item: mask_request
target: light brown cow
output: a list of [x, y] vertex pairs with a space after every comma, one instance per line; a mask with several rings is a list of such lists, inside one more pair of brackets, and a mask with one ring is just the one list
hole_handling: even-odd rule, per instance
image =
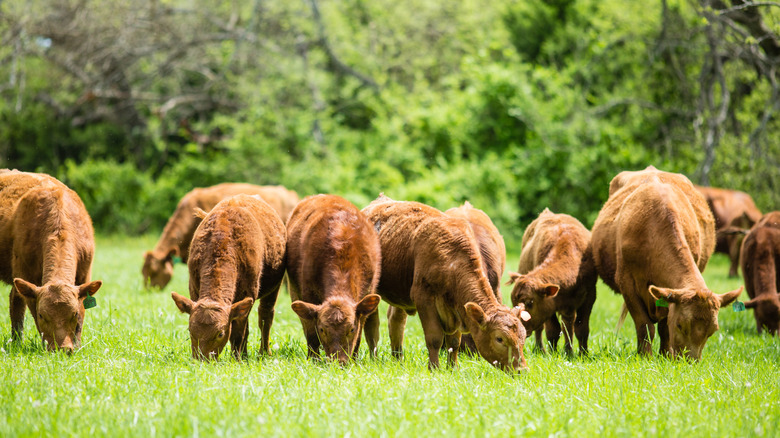
[[[483, 271], [487, 277], [490, 285], [499, 303], [503, 303], [500, 287], [500, 282], [504, 272], [506, 263], [506, 252], [504, 239], [487, 214], [480, 210], [473, 207], [467, 200], [462, 206], [446, 210], [445, 214], [466, 219], [470, 225], [478, 242], [483, 265]], [[471, 354], [477, 354], [476, 346], [470, 334], [462, 334], [460, 349]]]
[[347, 362], [351, 356], [357, 357], [363, 326], [370, 354], [375, 357], [379, 334], [379, 317], [376, 309], [382, 298], [375, 293], [381, 266], [379, 239], [372, 225], [361, 211], [346, 199], [333, 195], [316, 195], [305, 198], [293, 211], [288, 222], [287, 255], [287, 269], [293, 309], [300, 317], [307, 342], [309, 358], [318, 357], [321, 344], [327, 357], [335, 358], [342, 364]]
[[745, 303], [745, 307], [754, 309], [754, 315], [759, 334], [765, 329], [773, 336], [780, 335], [780, 297], [777, 293], [780, 289], [780, 242], [780, 212], [775, 211], [766, 214], [755, 224], [743, 241], [741, 262], [746, 290], [751, 299]]
[[[762, 216], [761, 212], [756, 206], [752, 198], [746, 193], [740, 191], [700, 186], [695, 187], [703, 194], [714, 216], [717, 233], [715, 251], [729, 255], [730, 260], [729, 277], [736, 277], [738, 273], [740, 250], [744, 235]], [[744, 232], [734, 232], [740, 230]]]
[[556, 313], [561, 315], [564, 325], [565, 353], [572, 354], [572, 333], [578, 338], [580, 354], [588, 353], [589, 319], [596, 296], [597, 275], [592, 255], [591, 234], [578, 220], [568, 215], [553, 213], [546, 208], [526, 229], [523, 236], [518, 273], [510, 273], [510, 284], [515, 283], [510, 297], [513, 305], [523, 304], [532, 318], [524, 324], [527, 330], [535, 332], [536, 348], [545, 352], [541, 329], [546, 331], [547, 339], [552, 349], [556, 351], [561, 329]]
[[189, 285], [190, 299], [172, 291], [172, 298], [181, 312], [189, 314], [189, 328], [193, 357], [201, 359], [216, 359], [229, 339], [233, 354], [238, 359], [245, 357], [248, 334], [248, 317], [255, 299], [260, 301], [258, 311], [261, 334], [261, 354], [269, 352], [269, 337], [278, 292], [284, 275], [286, 251], [286, 229], [277, 212], [257, 195], [237, 195], [219, 202], [208, 214], [199, 209], [202, 220], [193, 237], [188, 265], [190, 274]]
[[175, 211], [167, 223], [159, 240], [153, 250], [145, 252], [142, 272], [145, 287], [164, 288], [170, 281], [174, 272], [173, 265], [174, 256], [180, 257], [185, 264], [188, 260], [190, 243], [193, 235], [201, 219], [193, 214], [194, 208], [199, 208], [207, 212], [223, 199], [239, 194], [258, 195], [272, 207], [285, 222], [298, 201], [298, 197], [296, 193], [281, 186], [259, 186], [241, 183], [225, 183], [205, 188], [197, 188], [187, 193], [180, 201]]
[[718, 295], [708, 289], [701, 274], [714, 248], [715, 233], [713, 217], [703, 197], [684, 176], [649, 169], [644, 172], [633, 172], [633, 177], [610, 196], [599, 214], [592, 231], [592, 241], [594, 258], [599, 276], [615, 291], [622, 294], [636, 327], [639, 354], [649, 354], [657, 322], [661, 342], [660, 353], [699, 359], [706, 340], [718, 329], [718, 309], [738, 299], [741, 289]]
[[448, 364], [456, 366], [461, 333], [470, 333], [473, 337], [480, 355], [496, 367], [510, 371], [526, 368], [523, 350], [525, 339], [525, 330], [518, 317], [528, 315], [520, 308], [508, 309], [497, 301], [484, 272], [478, 244], [468, 221], [447, 215], [422, 203], [393, 201], [383, 195], [363, 210], [378, 231], [382, 253], [381, 276], [377, 291], [391, 306], [388, 313], [392, 353], [398, 357], [402, 354], [403, 333], [407, 314], [419, 312], [429, 356], [429, 368], [439, 368], [439, 350], [445, 340], [449, 351]]
[[89, 216], [78, 195], [53, 177], [43, 174], [5, 170], [0, 173], [0, 249], [0, 280], [13, 285], [10, 294], [10, 312], [13, 340], [21, 340], [23, 331], [25, 306], [30, 310], [37, 328], [49, 350], [61, 349], [69, 353], [80, 347], [85, 312], [84, 299], [95, 294], [102, 285], [102, 281], [90, 281], [94, 247], [93, 227]]

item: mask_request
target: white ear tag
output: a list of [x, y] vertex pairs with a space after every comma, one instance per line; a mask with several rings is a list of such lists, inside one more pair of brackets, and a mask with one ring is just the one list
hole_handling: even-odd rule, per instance
[[520, 314], [520, 318], [524, 321], [527, 321], [531, 319], [531, 315], [527, 312], [528, 311], [522, 310]]

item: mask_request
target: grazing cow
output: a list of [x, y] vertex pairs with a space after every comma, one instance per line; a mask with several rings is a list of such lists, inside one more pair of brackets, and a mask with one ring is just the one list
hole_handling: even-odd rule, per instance
[[519, 318], [528, 316], [522, 308], [507, 309], [497, 301], [483, 270], [479, 247], [468, 221], [447, 215], [436, 209], [420, 203], [394, 201], [382, 195], [363, 210], [379, 233], [382, 256], [381, 275], [377, 291], [391, 306], [388, 313], [391, 345], [394, 356], [401, 357], [406, 314], [419, 312], [429, 356], [429, 368], [433, 369], [439, 366], [439, 350], [445, 340], [449, 351], [448, 364], [456, 366], [461, 333], [470, 333], [473, 337], [479, 354], [493, 365], [508, 371], [514, 371], [526, 368], [523, 350], [525, 339], [525, 330]]
[[[446, 210], [445, 214], [455, 217], [467, 219], [478, 242], [483, 265], [483, 272], [487, 277], [490, 285], [499, 303], [503, 302], [500, 289], [500, 282], [505, 268], [506, 260], [505, 244], [502, 236], [487, 214], [480, 210], [473, 207], [467, 200], [462, 206]], [[476, 346], [470, 334], [462, 334], [460, 349], [472, 354], [477, 354]]]
[[709, 187], [695, 186], [704, 196], [714, 216], [717, 233], [715, 251], [729, 255], [730, 262], [729, 276], [735, 278], [738, 274], [738, 269], [741, 244], [745, 233], [763, 216], [751, 197], [746, 193], [739, 191]]
[[0, 171], [0, 249], [0, 280], [12, 285], [10, 296], [10, 314], [13, 340], [20, 340], [23, 335], [25, 307], [29, 308], [37, 328], [48, 350], [61, 349], [69, 354], [80, 347], [85, 312], [84, 299], [97, 292], [102, 285], [102, 281], [90, 281], [92, 263], [94, 252], [94, 240], [91, 219], [78, 195], [59, 181], [49, 175], [6, 170]]
[[765, 329], [772, 335], [780, 335], [780, 297], [777, 293], [780, 289], [780, 242], [780, 212], [775, 211], [766, 214], [756, 223], [744, 239], [742, 246], [742, 253], [741, 264], [747, 293], [751, 299], [745, 303], [745, 307], [754, 309], [754, 315], [759, 334]]
[[371, 357], [375, 356], [379, 334], [379, 319], [377, 310], [381, 297], [375, 293], [381, 267], [379, 239], [373, 226], [359, 209], [345, 199], [332, 195], [318, 195], [305, 198], [293, 211], [288, 222], [287, 255], [287, 268], [292, 308], [300, 317], [308, 347], [309, 358], [318, 357], [321, 344], [327, 357], [335, 358], [342, 364], [347, 362], [351, 356], [357, 357], [363, 326]]
[[[708, 289], [701, 274], [714, 248], [715, 233], [714, 220], [704, 198], [683, 175], [661, 172], [654, 168], [639, 172], [633, 172], [633, 176], [609, 197], [598, 216], [592, 231], [593, 254], [597, 270], [602, 279], [615, 291], [622, 294], [628, 311], [635, 322], [639, 354], [649, 354], [654, 333], [654, 323], [658, 323], [661, 353], [699, 359], [706, 340], [718, 329], [717, 317], [719, 309], [738, 299], [741, 289], [718, 295]], [[616, 177], [626, 182], [625, 174]]]
[[223, 199], [239, 194], [258, 195], [272, 207], [285, 222], [298, 201], [298, 197], [296, 193], [281, 186], [258, 186], [250, 184], [236, 183], [225, 183], [205, 188], [196, 188], [185, 195], [180, 201], [174, 213], [168, 221], [158, 242], [153, 250], [145, 252], [142, 270], [145, 287], [164, 288], [170, 281], [173, 274], [173, 256], [179, 256], [185, 264], [188, 260], [190, 244], [193, 235], [201, 219], [193, 214], [194, 208], [199, 208], [207, 212]]
[[260, 301], [258, 311], [261, 334], [261, 353], [269, 353], [269, 336], [278, 292], [284, 275], [286, 251], [286, 231], [284, 223], [274, 209], [258, 196], [241, 194], [221, 201], [208, 214], [201, 210], [197, 210], [202, 220], [193, 237], [190, 251], [189, 268], [189, 285], [190, 299], [172, 291], [172, 298], [181, 312], [189, 314], [189, 328], [193, 357], [201, 359], [216, 359], [229, 339], [232, 351], [237, 360], [245, 356], [248, 334], [248, 317], [255, 299]]
[[587, 342], [589, 334], [589, 318], [596, 296], [597, 275], [592, 255], [591, 234], [578, 220], [568, 215], [553, 213], [547, 208], [526, 229], [523, 236], [518, 273], [510, 273], [510, 284], [515, 283], [511, 294], [512, 305], [523, 304], [531, 317], [525, 324], [526, 330], [533, 331], [536, 339], [536, 349], [545, 351], [542, 335], [542, 328], [546, 331], [547, 339], [552, 349], [556, 351], [561, 329], [556, 313], [561, 315], [564, 325], [565, 352], [572, 355], [572, 332], [578, 338], [580, 354], [588, 354]]

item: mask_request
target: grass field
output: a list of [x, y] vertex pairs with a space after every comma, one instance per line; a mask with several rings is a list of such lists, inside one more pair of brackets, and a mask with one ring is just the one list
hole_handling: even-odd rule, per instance
[[[499, 371], [480, 358], [461, 357], [460, 369], [429, 372], [423, 337], [418, 318], [410, 318], [405, 342], [406, 358], [402, 363], [391, 359], [383, 306], [379, 359], [363, 357], [347, 368], [305, 360], [305, 343], [299, 321], [290, 308], [289, 296], [281, 292], [271, 336], [272, 356], [260, 358], [256, 310], [252, 318], [249, 361], [236, 363], [225, 350], [219, 363], [202, 364], [190, 360], [186, 315], [179, 313], [170, 297], [171, 289], [187, 295], [187, 266], [177, 265], [173, 282], [162, 292], [143, 291], [140, 270], [143, 251], [154, 246], [155, 236], [140, 238], [99, 237], [92, 278], [105, 282], [97, 295], [98, 307], [87, 311], [82, 349], [71, 356], [44, 352], [28, 312], [24, 344], [11, 345], [7, 298], [0, 307], [0, 436], [347, 436], [778, 436], [780, 432], [780, 339], [757, 335], [751, 311], [735, 313], [729, 306], [720, 312], [720, 330], [709, 340], [700, 363], [635, 357], [635, 335], [630, 316], [619, 334], [613, 334], [622, 300], [601, 283], [591, 321], [590, 358], [567, 358], [562, 355], [541, 356], [531, 353], [532, 339], [525, 345], [529, 371], [514, 377]], [[727, 279], [727, 259], [715, 255], [704, 275], [711, 289], [720, 293], [738, 287], [742, 280]], [[508, 269], [516, 268], [517, 254], [508, 258]]]

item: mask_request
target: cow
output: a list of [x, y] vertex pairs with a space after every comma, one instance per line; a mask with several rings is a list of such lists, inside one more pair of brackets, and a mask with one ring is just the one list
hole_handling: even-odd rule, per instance
[[762, 333], [765, 328], [773, 336], [780, 335], [780, 297], [777, 292], [780, 288], [780, 241], [780, 211], [773, 211], [763, 216], [752, 228], [743, 240], [741, 252], [741, 265], [747, 294], [751, 299], [745, 303], [745, 308], [753, 308], [758, 332]]
[[94, 249], [93, 227], [88, 212], [77, 194], [55, 178], [45, 174], [20, 172], [15, 170], [3, 170], [0, 174], [0, 249], [0, 280], [12, 285], [10, 296], [10, 314], [13, 340], [18, 341], [23, 337], [25, 307], [29, 309], [41, 337], [48, 351], [61, 350], [69, 354], [80, 347], [85, 313], [84, 301], [101, 289], [102, 281], [90, 281]]
[[[466, 200], [462, 206], [445, 210], [446, 215], [467, 219], [477, 240], [482, 260], [483, 271], [486, 276], [498, 302], [503, 303], [500, 287], [500, 282], [504, 272], [506, 263], [506, 253], [505, 244], [502, 236], [487, 214], [473, 206]], [[462, 334], [460, 349], [470, 354], [476, 354], [477, 350], [472, 337], [468, 334]]]
[[190, 241], [201, 219], [193, 214], [194, 209], [198, 208], [207, 212], [223, 199], [239, 194], [258, 195], [270, 205], [285, 222], [298, 200], [298, 195], [293, 191], [287, 189], [282, 186], [259, 186], [241, 183], [224, 183], [209, 187], [194, 189], [186, 194], [180, 201], [175, 211], [168, 221], [159, 240], [153, 250], [145, 252], [142, 272], [145, 288], [164, 288], [171, 280], [174, 270], [174, 257], [180, 257], [183, 263], [187, 263], [189, 256]]
[[379, 319], [377, 310], [381, 297], [375, 293], [381, 270], [381, 252], [378, 236], [373, 226], [359, 209], [347, 200], [338, 196], [321, 194], [305, 198], [294, 209], [288, 222], [287, 251], [287, 271], [292, 308], [300, 318], [308, 347], [308, 358], [318, 357], [321, 344], [327, 357], [337, 359], [342, 365], [352, 357], [357, 357], [361, 335], [364, 327], [370, 356], [375, 357], [379, 335]]
[[556, 314], [560, 314], [564, 325], [565, 353], [572, 355], [572, 333], [578, 338], [580, 354], [588, 354], [589, 319], [596, 297], [596, 282], [598, 278], [593, 260], [591, 244], [591, 232], [576, 219], [566, 214], [556, 214], [546, 208], [526, 229], [522, 239], [520, 260], [517, 273], [510, 273], [510, 284], [514, 284], [510, 299], [514, 307], [522, 303], [531, 317], [525, 324], [526, 330], [534, 332], [536, 341], [535, 349], [546, 352], [542, 337], [542, 328], [546, 333], [547, 340], [554, 352], [562, 330]]
[[216, 359], [230, 339], [232, 353], [238, 359], [247, 357], [248, 317], [255, 300], [260, 300], [258, 311], [261, 334], [261, 354], [269, 354], [269, 338], [277, 296], [285, 271], [286, 245], [286, 231], [284, 223], [274, 209], [257, 195], [239, 194], [221, 201], [208, 213], [202, 210], [196, 210], [202, 221], [195, 231], [190, 248], [189, 271], [189, 299], [173, 291], [171, 297], [180, 311], [189, 314], [189, 326], [192, 356], [197, 359], [205, 360]]
[[382, 195], [362, 210], [378, 231], [382, 256], [381, 274], [377, 291], [390, 305], [388, 319], [392, 353], [397, 357], [402, 357], [403, 333], [407, 314], [419, 313], [428, 352], [428, 369], [439, 368], [439, 350], [445, 340], [448, 347], [448, 365], [456, 367], [461, 333], [471, 333], [481, 356], [496, 367], [509, 371], [516, 371], [527, 368], [523, 353], [525, 330], [519, 318], [529, 316], [522, 308], [508, 309], [499, 303], [484, 273], [479, 247], [473, 231], [467, 220], [447, 215], [432, 207], [417, 202], [399, 201]]
[[729, 277], [737, 277], [739, 263], [741, 243], [745, 233], [762, 217], [762, 213], [756, 206], [750, 195], [740, 191], [709, 187], [695, 186], [697, 190], [703, 194], [715, 218], [715, 226], [717, 231], [715, 251], [728, 255], [730, 260]]
[[636, 328], [638, 354], [649, 355], [657, 322], [662, 354], [699, 360], [706, 341], [718, 328], [717, 316], [720, 308], [736, 300], [742, 288], [722, 294], [714, 294], [707, 286], [701, 274], [714, 250], [715, 232], [714, 220], [704, 198], [684, 175], [670, 173], [652, 169], [614, 177], [623, 184], [611, 194], [598, 215], [592, 230], [593, 256], [599, 276], [615, 291], [623, 296], [626, 308], [633, 318]]

